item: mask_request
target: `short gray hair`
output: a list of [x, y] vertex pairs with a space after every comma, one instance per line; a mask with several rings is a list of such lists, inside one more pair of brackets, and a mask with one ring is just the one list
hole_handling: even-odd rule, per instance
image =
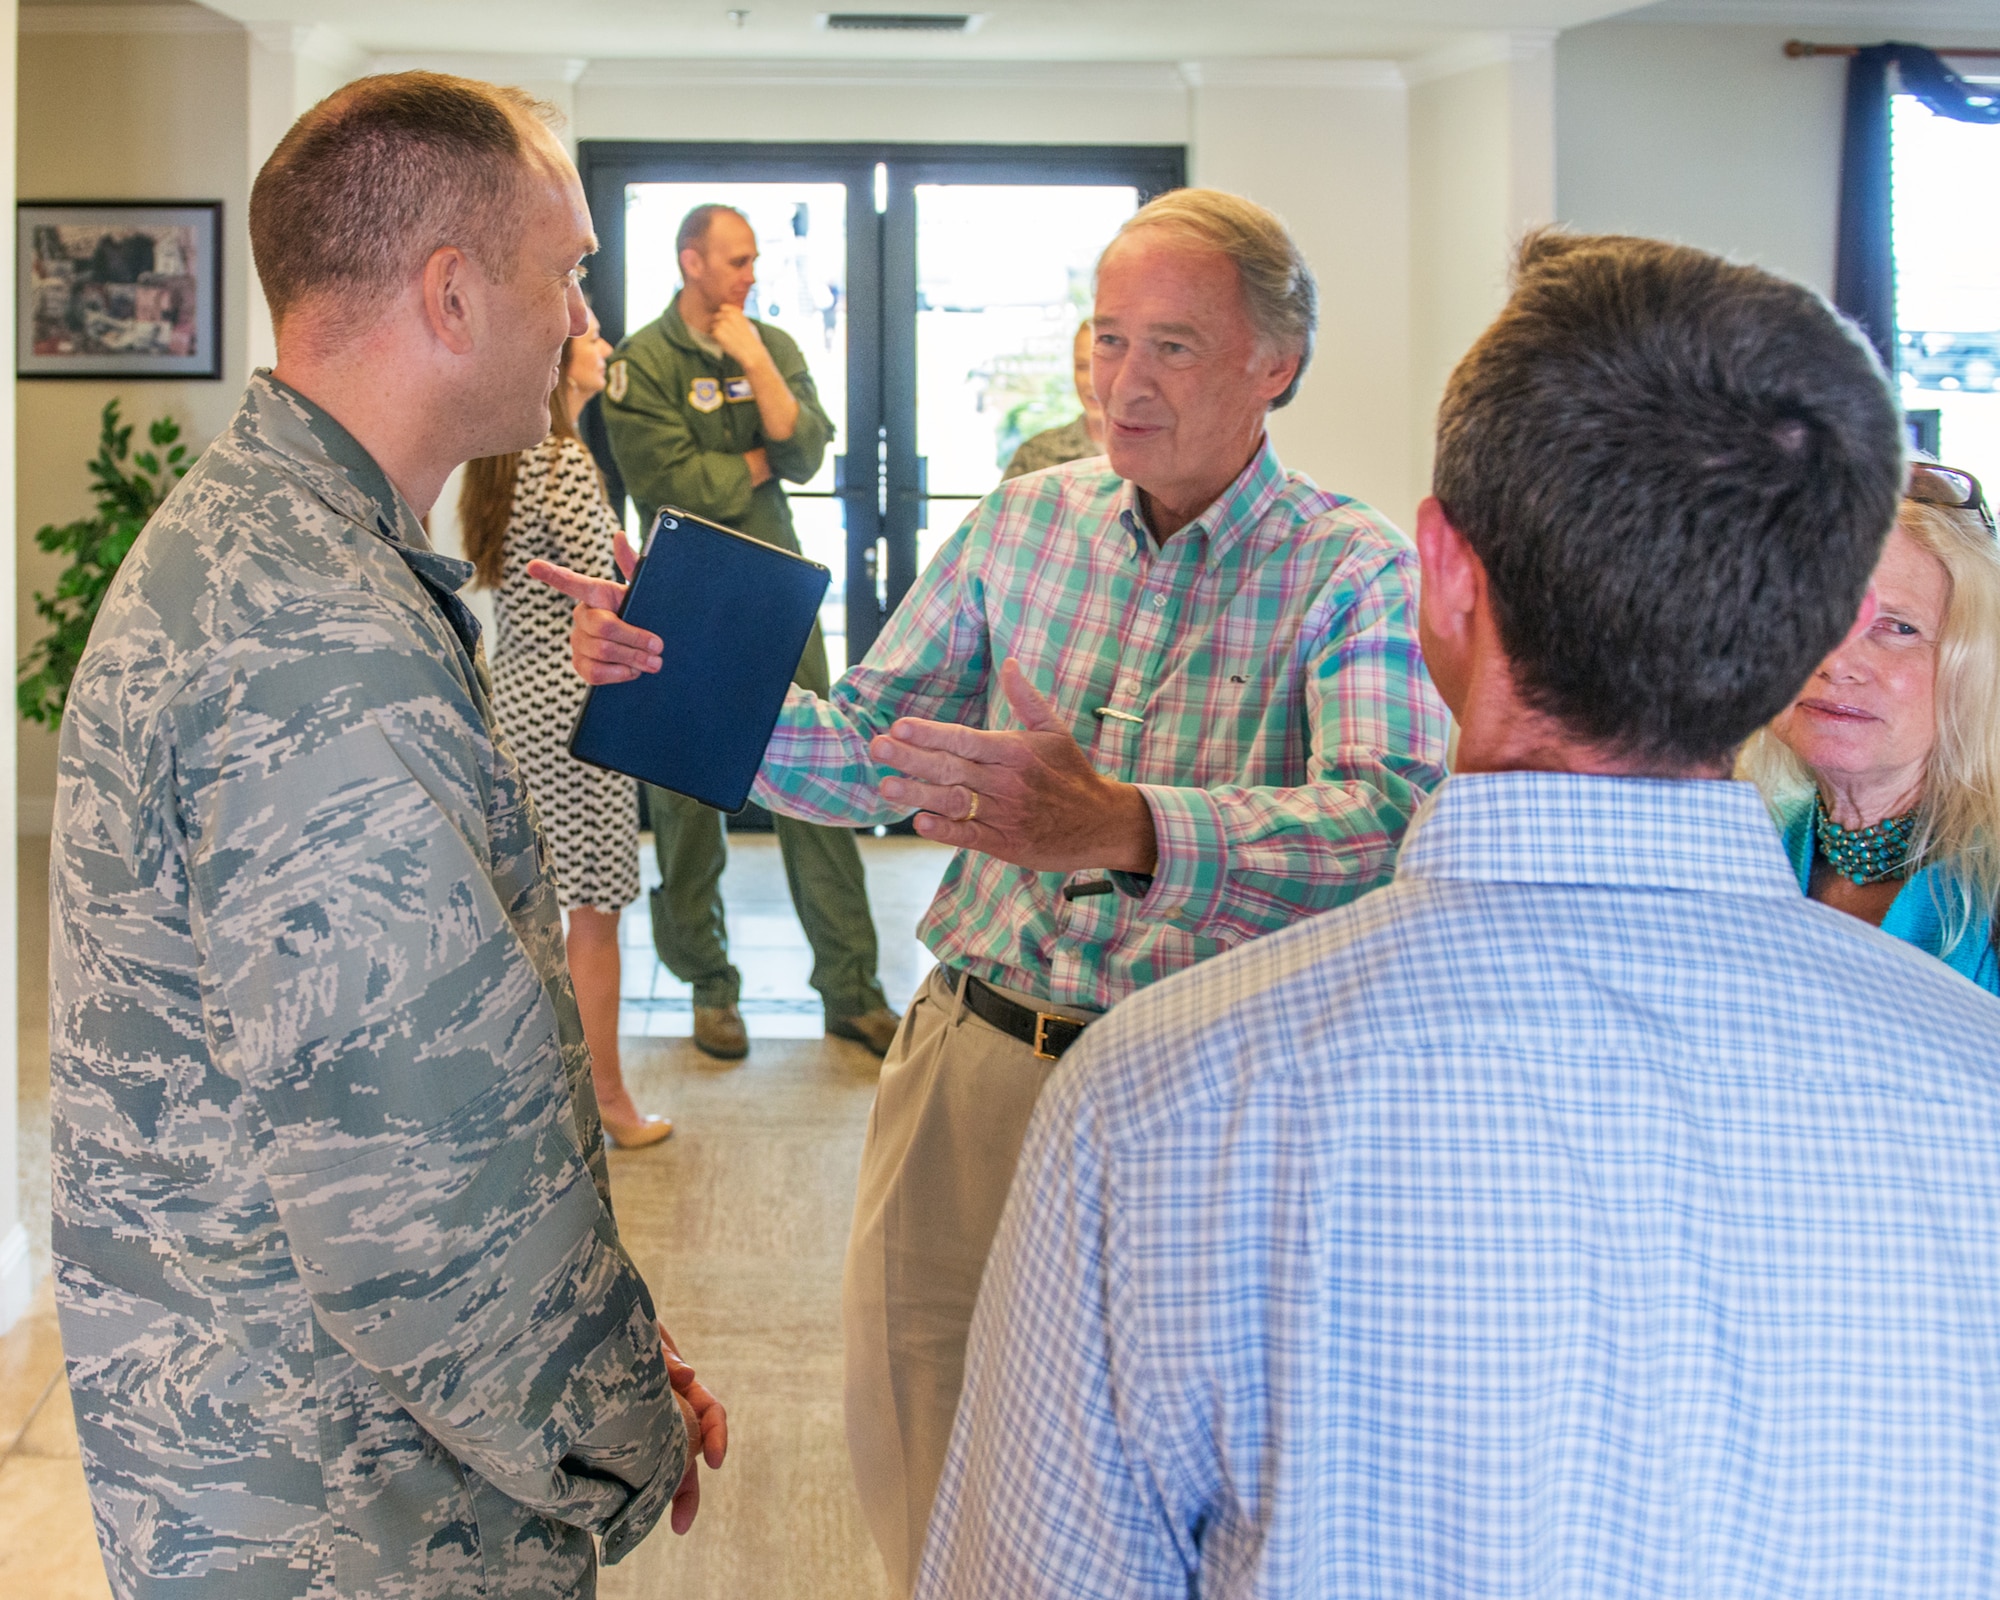
[[1279, 353], [1298, 353], [1299, 365], [1288, 387], [1272, 403], [1273, 410], [1293, 400], [1312, 357], [1317, 320], [1317, 290], [1314, 276], [1282, 221], [1272, 212], [1243, 197], [1214, 189], [1182, 188], [1157, 197], [1128, 219], [1105, 252], [1133, 233], [1149, 228], [1168, 232], [1225, 255], [1236, 267], [1248, 316], [1260, 339]]

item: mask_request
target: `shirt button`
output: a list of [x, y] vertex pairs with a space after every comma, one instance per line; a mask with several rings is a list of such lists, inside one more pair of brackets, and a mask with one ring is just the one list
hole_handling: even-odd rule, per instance
[[1163, 609], [1167, 604], [1167, 598], [1164, 594], [1156, 593], [1153, 597], [1152, 603], [1156, 609]]

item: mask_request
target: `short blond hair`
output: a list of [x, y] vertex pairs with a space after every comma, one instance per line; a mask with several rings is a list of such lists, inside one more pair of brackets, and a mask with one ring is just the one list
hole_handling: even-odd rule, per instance
[[1288, 404], [1296, 394], [1312, 357], [1317, 321], [1317, 291], [1314, 276], [1283, 222], [1272, 212], [1241, 196], [1214, 189], [1184, 188], [1171, 191], [1149, 202], [1124, 223], [1104, 254], [1128, 236], [1143, 230], [1165, 231], [1226, 256], [1236, 268], [1247, 314], [1261, 341], [1275, 353], [1298, 355], [1298, 366], [1288, 387], [1272, 403], [1272, 410]]
[[370, 302], [404, 282], [442, 245], [459, 245], [490, 281], [504, 281], [514, 268], [528, 198], [533, 129], [553, 126], [560, 113], [521, 90], [438, 73], [414, 71], [361, 78], [334, 92], [298, 118], [258, 174], [250, 196], [249, 225], [255, 267], [276, 324], [304, 302], [331, 300], [347, 321], [365, 318]]
[[[1949, 949], [1963, 938], [1978, 915], [1993, 915], [2000, 906], [2000, 545], [1976, 512], [1904, 499], [1895, 526], [1945, 567], [1949, 596], [1937, 655], [1935, 739], [1926, 766], [1911, 856], [1917, 863], [1944, 867], [1947, 902], [1938, 906]], [[1738, 771], [1755, 781], [1774, 804], [1790, 802], [1814, 791], [1815, 775], [1767, 726], [1746, 745]]]

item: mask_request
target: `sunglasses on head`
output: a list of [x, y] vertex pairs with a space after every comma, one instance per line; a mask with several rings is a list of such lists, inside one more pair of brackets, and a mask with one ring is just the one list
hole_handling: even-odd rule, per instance
[[1990, 535], [1997, 532], [1994, 514], [1984, 495], [1979, 480], [1969, 472], [1927, 461], [1912, 462], [1909, 484], [1904, 495], [1909, 500], [1945, 508], [1975, 511]]

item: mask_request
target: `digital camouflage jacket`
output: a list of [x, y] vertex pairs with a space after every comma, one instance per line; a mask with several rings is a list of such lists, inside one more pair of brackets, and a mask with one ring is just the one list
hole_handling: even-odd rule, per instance
[[301, 396], [260, 373], [235, 418], [142, 534], [109, 593], [63, 717], [51, 874], [54, 1253], [61, 1326], [83, 1460], [113, 1591], [125, 1596], [567, 1597], [594, 1591], [593, 1534], [614, 1562], [657, 1521], [682, 1473], [688, 1443], [668, 1386], [648, 1292], [618, 1241], [586, 1054], [564, 963], [557, 904], [520, 774], [494, 726], [475, 623], [454, 592], [471, 568], [431, 551], [412, 512], [357, 441]]

